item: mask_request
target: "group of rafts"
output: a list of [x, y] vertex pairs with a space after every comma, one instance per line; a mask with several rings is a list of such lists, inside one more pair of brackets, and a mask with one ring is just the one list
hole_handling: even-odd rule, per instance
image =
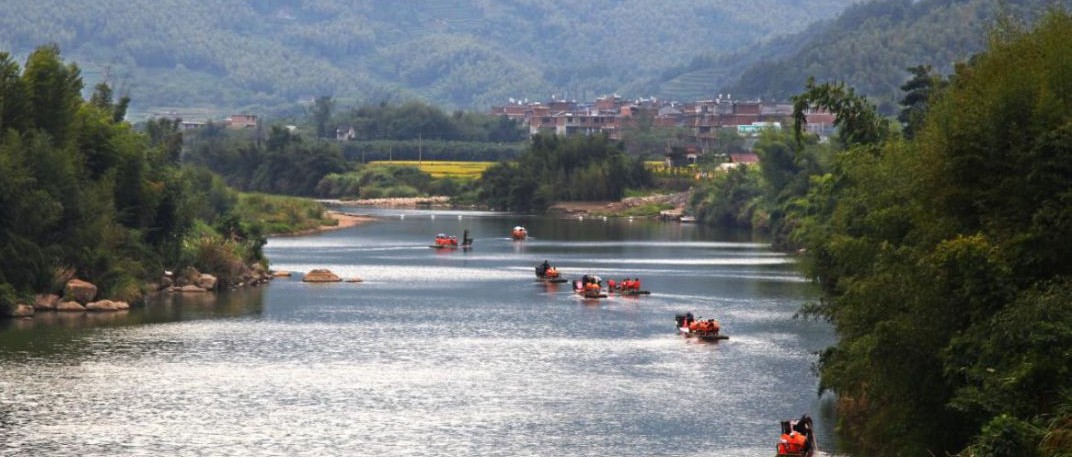
[[[597, 299], [606, 298], [613, 294], [629, 296], [642, 295], [648, 295], [651, 291], [641, 290], [641, 282], [639, 278], [627, 278], [621, 281], [608, 280], [605, 289], [603, 279], [595, 275], [584, 275], [581, 279], [573, 280], [573, 291], [585, 299]], [[702, 341], [716, 341], [730, 338], [720, 333], [722, 328], [716, 319], [697, 319], [690, 313], [675, 315], [676, 327], [683, 336], [694, 337]], [[550, 284], [554, 284], [568, 282], [557, 269], [546, 260], [542, 263], [535, 266], [535, 272], [537, 280]]]
[[[818, 449], [812, 430], [812, 419], [805, 415], [797, 420], [781, 421], [782, 434], [776, 447], [777, 457], [813, 457]], [[646, 290], [641, 290], [640, 278], [627, 278], [621, 281], [608, 280], [606, 290], [601, 277], [593, 275], [584, 275], [581, 279], [575, 280], [573, 286], [575, 292], [586, 299], [607, 298], [610, 294], [617, 293], [621, 295], [646, 295], [651, 293]], [[695, 318], [692, 312], [675, 315], [676, 327], [682, 335], [704, 341], [716, 341], [730, 338], [721, 333], [721, 324], [714, 319]], [[566, 283], [567, 279], [563, 277], [558, 269], [546, 260], [535, 267], [536, 279], [549, 284]], [[433, 248], [448, 249], [459, 248], [457, 237], [440, 234], [436, 236]], [[515, 226], [511, 232], [511, 238], [516, 241], [525, 240], [528, 236], [527, 230], [522, 226]], [[460, 247], [471, 247], [472, 241], [466, 230]]]

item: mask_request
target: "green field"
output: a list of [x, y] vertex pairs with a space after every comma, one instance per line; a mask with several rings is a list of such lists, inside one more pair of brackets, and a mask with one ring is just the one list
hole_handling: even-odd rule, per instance
[[460, 179], [477, 179], [486, 169], [495, 164], [495, 162], [486, 161], [480, 162], [456, 161], [411, 161], [376, 161], [370, 162], [370, 165], [383, 165], [406, 166], [418, 167], [422, 171], [428, 173], [435, 178], [441, 178], [448, 177]]

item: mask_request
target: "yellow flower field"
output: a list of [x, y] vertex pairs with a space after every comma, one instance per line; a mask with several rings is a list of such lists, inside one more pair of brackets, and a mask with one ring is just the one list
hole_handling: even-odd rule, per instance
[[422, 171], [428, 173], [435, 178], [449, 177], [459, 179], [477, 179], [486, 169], [495, 164], [495, 162], [486, 161], [482, 162], [456, 161], [433, 161], [425, 160], [419, 162], [415, 160], [407, 161], [375, 161], [368, 163], [371, 165], [383, 165], [406, 166], [418, 167]]

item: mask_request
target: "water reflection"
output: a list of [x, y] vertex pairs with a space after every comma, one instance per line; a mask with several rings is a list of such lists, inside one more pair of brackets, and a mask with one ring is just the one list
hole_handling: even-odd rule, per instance
[[[276, 269], [300, 272], [327, 267], [341, 276], [361, 276], [365, 283], [306, 284], [295, 278], [279, 278], [268, 286], [212, 295], [164, 295], [150, 306], [91, 325], [89, 315], [7, 322], [0, 336], [0, 432], [6, 441], [0, 455], [43, 454], [384, 455], [771, 455], [781, 419], [812, 412], [824, 447], [832, 450], [832, 418], [822, 416], [824, 400], [815, 398], [814, 353], [833, 340], [824, 323], [791, 319], [798, 306], [816, 293], [795, 271], [791, 258], [769, 252], [762, 243], [733, 236], [719, 238], [698, 228], [640, 220], [570, 220], [484, 213], [435, 212], [406, 211], [362, 227], [306, 237], [272, 239], [265, 248]], [[583, 300], [568, 285], [534, 281], [533, 266], [547, 258], [570, 279], [592, 272], [609, 277], [641, 277], [651, 296]], [[684, 311], [719, 319], [731, 340], [702, 344], [677, 334], [672, 316]], [[432, 234], [466, 229], [477, 239], [473, 251], [440, 252], [426, 247]], [[526, 225], [533, 237], [520, 244], [506, 238], [513, 225]]]

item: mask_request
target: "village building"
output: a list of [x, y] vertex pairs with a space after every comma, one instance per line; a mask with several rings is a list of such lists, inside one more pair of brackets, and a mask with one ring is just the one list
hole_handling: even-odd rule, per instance
[[[732, 96], [719, 94], [715, 98], [684, 103], [661, 101], [655, 98], [625, 100], [617, 95], [601, 97], [590, 103], [553, 99], [549, 102], [519, 102], [511, 99], [509, 104], [492, 108], [490, 114], [516, 120], [528, 128], [530, 134], [548, 133], [563, 136], [604, 134], [611, 140], [623, 140], [623, 131], [636, 123], [641, 116], [651, 119], [651, 125], [656, 128], [679, 128], [685, 133], [665, 148], [666, 166], [678, 166], [696, 163], [702, 156], [716, 152], [727, 155], [734, 152], [719, 144], [719, 136], [733, 133], [743, 140], [743, 149], [750, 152], [762, 132], [767, 129], [780, 130], [791, 121], [793, 108], [790, 103], [755, 100], [734, 100]], [[824, 110], [810, 110], [805, 113], [808, 132], [816, 134], [825, 139], [832, 134], [834, 115]], [[738, 158], [733, 164], [747, 164], [752, 162]]]

